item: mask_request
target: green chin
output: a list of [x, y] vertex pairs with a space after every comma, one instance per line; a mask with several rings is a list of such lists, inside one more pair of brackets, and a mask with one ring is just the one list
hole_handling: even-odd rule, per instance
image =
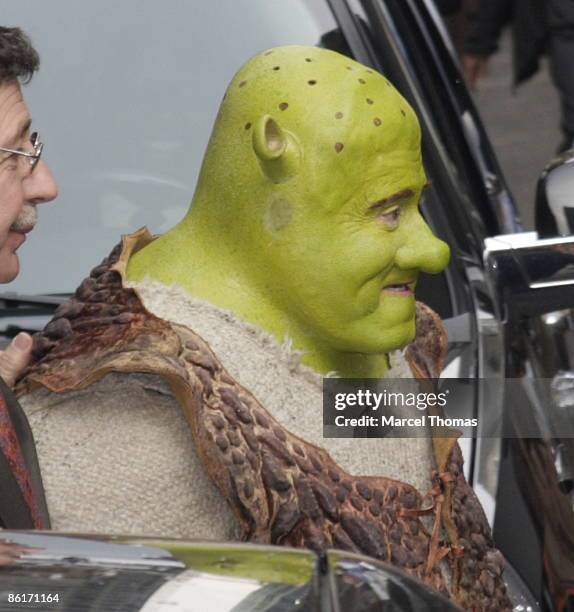
[[377, 320], [372, 322], [378, 327], [373, 332], [373, 339], [376, 340], [377, 348], [376, 352], [387, 352], [403, 348], [414, 339], [416, 331], [415, 319], [416, 309], [414, 296], [396, 296], [385, 294], [381, 296]]
[[408, 344], [413, 341], [416, 332], [414, 315], [412, 318], [406, 321], [379, 332], [377, 347], [374, 353], [387, 353], [395, 350], [404, 348]]
[[372, 315], [366, 320], [359, 321], [349, 327], [349, 333], [333, 342], [333, 348], [340, 351], [373, 355], [386, 353], [403, 348], [414, 340], [416, 331], [414, 299], [410, 308], [401, 308], [399, 313], [395, 310], [392, 317], [386, 311], [381, 316]]

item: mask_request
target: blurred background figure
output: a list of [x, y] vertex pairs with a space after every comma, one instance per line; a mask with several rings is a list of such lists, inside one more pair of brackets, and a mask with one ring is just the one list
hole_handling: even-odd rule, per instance
[[451, 16], [459, 12], [463, 4], [462, 0], [435, 0], [435, 3], [440, 13], [445, 17]]
[[[541, 56], [547, 51], [551, 76], [560, 98], [560, 107], [562, 139], [558, 148], [559, 153], [574, 147], [574, 0], [479, 0], [474, 14], [467, 29], [463, 45], [463, 65], [466, 78], [471, 88], [475, 88], [479, 80], [486, 76], [489, 57], [498, 50], [500, 35], [505, 26], [511, 26], [513, 34], [513, 83], [515, 87], [532, 77], [539, 69]], [[544, 112], [545, 108], [540, 108], [538, 112]]]
[[480, 0], [435, 0], [436, 5], [444, 20], [455, 47], [461, 57], [463, 54], [464, 42], [470, 23], [477, 11]]

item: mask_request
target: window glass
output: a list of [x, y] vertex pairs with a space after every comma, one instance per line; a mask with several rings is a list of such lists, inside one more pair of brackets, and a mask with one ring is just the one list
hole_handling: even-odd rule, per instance
[[91, 268], [118, 242], [120, 236], [146, 224], [154, 234], [163, 232], [180, 220], [187, 210], [215, 115], [227, 84], [243, 62], [265, 48], [286, 44], [318, 44], [322, 35], [336, 26], [325, 0], [220, 0], [213, 2], [174, 0], [162, 4], [151, 0], [96, 1], [54, 0], [47, 2], [19, 1], [3, 5], [2, 24], [21, 27], [30, 35], [41, 56], [42, 67], [24, 92], [34, 118], [34, 128], [39, 130], [46, 145], [45, 156], [59, 182], [60, 196], [56, 202], [39, 207], [40, 221], [21, 251], [22, 273], [8, 289], [31, 294], [72, 291]]

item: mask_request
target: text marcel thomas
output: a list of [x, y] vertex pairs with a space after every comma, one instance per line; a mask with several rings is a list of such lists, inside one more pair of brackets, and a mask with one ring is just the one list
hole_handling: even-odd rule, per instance
[[[447, 392], [431, 393], [422, 392], [416, 393], [390, 392], [386, 390], [380, 392], [360, 389], [352, 393], [336, 393], [335, 398], [335, 409], [341, 411], [349, 408], [362, 407], [376, 411], [382, 408], [389, 408], [394, 407], [407, 408], [411, 407], [423, 412], [430, 407], [444, 408], [447, 403]], [[341, 414], [335, 417], [335, 425], [339, 427], [427, 427], [475, 427], [479, 424], [477, 418], [450, 418], [434, 414], [426, 414], [410, 417], [399, 416], [391, 414], [376, 416], [363, 413], [360, 417], [347, 417]]]

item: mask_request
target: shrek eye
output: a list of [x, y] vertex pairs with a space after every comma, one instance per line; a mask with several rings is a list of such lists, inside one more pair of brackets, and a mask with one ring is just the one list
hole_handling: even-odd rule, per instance
[[381, 220], [389, 229], [394, 229], [398, 226], [400, 218], [400, 206], [396, 206], [382, 211], [377, 214], [377, 219]]

